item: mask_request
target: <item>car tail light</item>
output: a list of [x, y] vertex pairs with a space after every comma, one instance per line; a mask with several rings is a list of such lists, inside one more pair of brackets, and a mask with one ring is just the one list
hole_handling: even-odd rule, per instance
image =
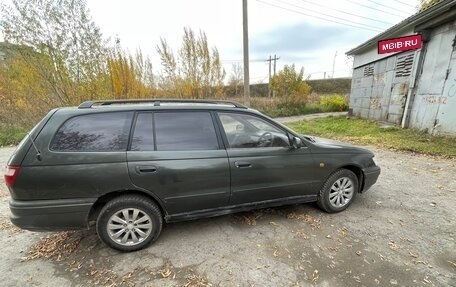
[[5, 178], [5, 182], [8, 187], [12, 187], [19, 172], [19, 167], [17, 166], [7, 166], [6, 169], [4, 177]]

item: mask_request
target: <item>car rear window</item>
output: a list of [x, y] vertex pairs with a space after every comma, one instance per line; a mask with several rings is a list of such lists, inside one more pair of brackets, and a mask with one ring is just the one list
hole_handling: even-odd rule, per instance
[[60, 127], [51, 143], [51, 150], [56, 151], [73, 152], [71, 151], [92, 152], [125, 151], [127, 148], [129, 131], [133, 114], [132, 112], [114, 112], [110, 113], [90, 114], [73, 117], [68, 120]]
[[212, 118], [209, 112], [162, 112], [154, 114], [155, 123], [156, 143], [158, 151], [171, 151], [194, 150], [216, 150], [219, 146]]

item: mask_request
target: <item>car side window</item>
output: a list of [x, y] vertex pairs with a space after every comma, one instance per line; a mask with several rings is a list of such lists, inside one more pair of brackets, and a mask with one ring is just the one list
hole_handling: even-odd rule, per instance
[[71, 152], [98, 152], [121, 151], [125, 151], [127, 148], [129, 132], [133, 115], [133, 112], [113, 112], [109, 113], [90, 114], [77, 116], [69, 119], [60, 127], [50, 145], [50, 149], [54, 151]]
[[219, 149], [219, 146], [211, 114], [208, 112], [158, 112], [154, 114], [156, 141], [157, 151], [174, 151], [197, 150], [214, 150]]
[[285, 132], [266, 121], [258, 117], [246, 114], [226, 113], [218, 113], [219, 117], [226, 135], [230, 148], [244, 148], [277, 147], [290, 147], [289, 138]]
[[153, 125], [152, 118], [152, 113], [139, 113], [137, 117], [132, 139], [131, 148], [132, 151], [154, 151]]

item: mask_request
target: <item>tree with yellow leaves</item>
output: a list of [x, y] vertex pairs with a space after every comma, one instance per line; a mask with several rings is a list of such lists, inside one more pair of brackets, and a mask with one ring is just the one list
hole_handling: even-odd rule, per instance
[[283, 69], [278, 72], [271, 80], [270, 86], [274, 92], [275, 96], [284, 98], [288, 98], [293, 100], [297, 100], [301, 102], [306, 102], [307, 98], [311, 91], [311, 87], [303, 80], [303, 75], [304, 71], [302, 67], [299, 73], [296, 69], [294, 64], [290, 65], [285, 65]]
[[223, 80], [225, 76], [225, 72], [222, 66], [217, 48], [209, 48], [207, 37], [205, 33], [201, 31], [197, 37], [191, 28], [184, 28], [184, 33], [182, 41], [182, 45], [178, 52], [176, 57], [165, 39], [161, 39], [160, 43], [157, 47], [157, 51], [160, 57], [162, 66], [162, 73], [159, 86], [170, 94], [171, 97], [192, 98], [214, 98], [221, 97], [223, 92]]
[[139, 48], [134, 56], [122, 50], [119, 44], [115, 48], [110, 54], [107, 60], [107, 64], [111, 87], [111, 92], [114, 98], [118, 99], [129, 98], [145, 98], [155, 96], [155, 84], [151, 60], [143, 55], [142, 51]]

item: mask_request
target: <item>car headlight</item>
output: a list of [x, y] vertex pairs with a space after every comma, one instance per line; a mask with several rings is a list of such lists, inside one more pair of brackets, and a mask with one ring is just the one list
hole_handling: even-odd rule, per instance
[[372, 160], [375, 166], [378, 166], [378, 163], [375, 157], [376, 156], [372, 157]]

